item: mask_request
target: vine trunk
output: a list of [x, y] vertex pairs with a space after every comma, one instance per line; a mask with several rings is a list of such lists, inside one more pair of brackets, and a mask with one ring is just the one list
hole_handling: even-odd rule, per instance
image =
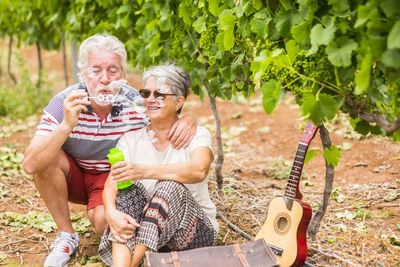
[[[325, 159], [326, 169], [325, 184], [322, 204], [312, 218], [312, 219], [308, 228], [308, 233], [313, 240], [315, 240], [318, 229], [327, 209], [329, 203], [329, 199], [332, 191], [332, 187], [334, 178], [334, 171], [335, 169], [333, 165], [329, 165]], [[321, 140], [322, 141], [323, 149], [327, 148], [330, 149], [331, 145], [331, 140], [328, 131], [323, 124], [319, 127]]]

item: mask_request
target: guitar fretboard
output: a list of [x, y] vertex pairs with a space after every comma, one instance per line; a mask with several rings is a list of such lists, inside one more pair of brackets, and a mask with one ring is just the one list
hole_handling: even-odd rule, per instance
[[299, 142], [298, 148], [295, 157], [292, 167], [291, 171], [286, 188], [284, 196], [292, 200], [296, 197], [296, 191], [298, 187], [304, 163], [305, 156], [308, 148], [308, 144], [303, 143]]

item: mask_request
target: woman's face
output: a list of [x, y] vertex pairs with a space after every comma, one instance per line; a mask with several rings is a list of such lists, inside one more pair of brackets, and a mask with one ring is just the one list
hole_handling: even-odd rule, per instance
[[182, 105], [184, 101], [182, 101], [183, 97], [177, 97], [172, 91], [170, 86], [164, 83], [160, 83], [155, 77], [150, 77], [146, 82], [144, 89], [140, 90], [140, 93], [144, 99], [143, 104], [146, 109], [147, 117], [154, 122], [154, 120], [159, 119], [173, 118], [177, 116], [177, 112]]

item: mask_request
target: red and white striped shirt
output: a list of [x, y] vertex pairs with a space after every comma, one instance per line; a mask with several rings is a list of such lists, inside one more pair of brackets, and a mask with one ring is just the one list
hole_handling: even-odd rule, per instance
[[[146, 118], [145, 114], [139, 114], [130, 106], [114, 106], [110, 114], [101, 122], [97, 116], [88, 105], [88, 112], [81, 112], [77, 124], [62, 147], [62, 149], [74, 158], [79, 166], [85, 169], [89, 169], [101, 171], [107, 171], [111, 169], [107, 157], [110, 149], [115, 147], [119, 139], [124, 133], [136, 130], [146, 126]], [[62, 122], [64, 115], [63, 103], [65, 99], [73, 90], [80, 89], [87, 89], [82, 85], [76, 84], [64, 90], [53, 97], [45, 108], [36, 132], [37, 135], [47, 135], [55, 129]], [[133, 98], [138, 95], [137, 89], [124, 85], [124, 96], [133, 101]]]

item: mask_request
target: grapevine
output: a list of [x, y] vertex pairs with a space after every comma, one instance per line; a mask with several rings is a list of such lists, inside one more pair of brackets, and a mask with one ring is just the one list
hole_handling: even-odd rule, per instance
[[391, 98], [391, 105], [393, 108], [393, 116], [397, 116], [396, 117], [400, 115], [400, 78], [397, 78], [388, 88], [388, 94]]
[[206, 30], [207, 31], [202, 32], [199, 40], [200, 48], [201, 48], [208, 52], [210, 51], [212, 47], [215, 43], [216, 38], [218, 30], [214, 27], [211, 27]]
[[216, 28], [215, 27], [211, 27], [206, 30], [207, 31], [202, 32], [199, 41], [200, 48], [204, 50], [206, 55], [208, 59], [208, 63], [211, 69], [216, 63], [216, 58], [212, 55], [212, 51], [211, 51], [216, 42], [216, 37], [218, 32]]
[[182, 48], [182, 44], [184, 40], [185, 36], [185, 28], [184, 24], [182, 20], [177, 20], [173, 27], [174, 29], [171, 33], [171, 47], [169, 53], [172, 58], [178, 58]]
[[[321, 51], [307, 56], [307, 51], [301, 50], [298, 54], [295, 61], [288, 67], [282, 67], [278, 66], [272, 62], [268, 65], [262, 77], [263, 82], [272, 79], [281, 81], [284, 88], [294, 94], [297, 98], [300, 105], [304, 97], [310, 94], [316, 93], [324, 84], [334, 82], [334, 75], [332, 66]], [[266, 47], [270, 49], [275, 49], [276, 45], [270, 43], [261, 44], [261, 48]]]

